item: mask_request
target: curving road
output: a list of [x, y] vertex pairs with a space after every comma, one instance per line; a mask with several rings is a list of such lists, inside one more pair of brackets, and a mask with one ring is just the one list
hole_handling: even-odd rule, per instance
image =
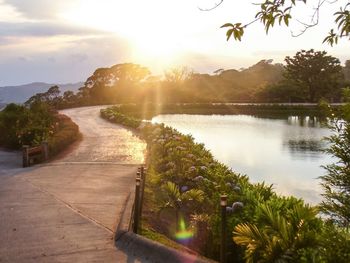
[[83, 139], [59, 158], [49, 163], [25, 169], [21, 168], [20, 154], [15, 152], [8, 152], [0, 151], [0, 237], [0, 262], [138, 262], [129, 255], [116, 249], [114, 245], [113, 237], [122, 216], [127, 203], [133, 192], [136, 171], [139, 164], [143, 163], [146, 145], [130, 131], [124, 128], [105, 121], [99, 117], [99, 110], [103, 107], [87, 107], [61, 111], [78, 124], [83, 135]]
[[144, 162], [145, 144], [142, 142], [128, 130], [120, 126], [110, 123], [99, 117], [99, 110], [105, 107], [97, 106], [95, 107], [79, 108], [60, 111], [64, 114], [70, 117], [73, 121], [79, 125], [79, 128], [84, 137], [78, 148], [64, 157], [61, 161], [78, 162], [110, 162], [128, 164], [139, 164]]

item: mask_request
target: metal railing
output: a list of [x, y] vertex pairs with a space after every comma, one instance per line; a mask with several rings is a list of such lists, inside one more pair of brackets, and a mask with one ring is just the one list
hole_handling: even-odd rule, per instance
[[129, 230], [132, 230], [134, 233], [139, 234], [140, 232], [141, 226], [142, 210], [144, 197], [144, 193], [146, 177], [146, 169], [142, 166], [138, 168], [137, 176], [136, 177], [135, 194], [133, 207], [130, 221], [129, 226]]

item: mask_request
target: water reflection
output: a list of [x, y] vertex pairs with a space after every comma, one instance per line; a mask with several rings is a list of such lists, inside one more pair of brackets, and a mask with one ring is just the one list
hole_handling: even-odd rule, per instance
[[325, 146], [322, 137], [329, 135], [328, 129], [323, 127], [315, 117], [304, 117], [290, 116], [283, 119], [275, 119], [261, 118], [245, 115], [161, 115], [153, 118], [152, 122], [161, 122], [173, 127], [186, 134], [192, 134], [197, 142], [204, 143], [217, 159], [229, 166], [235, 171], [249, 176], [254, 183], [263, 181], [274, 184], [274, 188], [279, 192], [288, 195], [293, 195], [304, 198], [307, 202], [316, 203], [320, 201], [320, 186], [317, 178], [325, 172], [319, 167], [331, 162], [330, 157], [320, 151]]
[[299, 159], [307, 158], [316, 159], [322, 158], [324, 156], [323, 155], [319, 153], [322, 152], [325, 147], [325, 145], [322, 141], [316, 140], [307, 140], [304, 139], [300, 140], [288, 140], [288, 142], [283, 144], [284, 147], [287, 147], [292, 158]]
[[315, 127], [319, 128], [321, 127], [321, 123], [319, 119], [317, 117], [313, 116], [288, 116], [287, 118], [287, 122], [289, 125], [305, 127]]

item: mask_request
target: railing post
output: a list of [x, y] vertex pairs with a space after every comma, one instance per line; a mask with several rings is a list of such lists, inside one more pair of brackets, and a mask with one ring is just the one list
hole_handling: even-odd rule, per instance
[[137, 234], [138, 232], [139, 221], [139, 217], [140, 195], [140, 177], [137, 177], [136, 180], [135, 196], [134, 211], [134, 217], [133, 232]]
[[48, 149], [48, 143], [47, 141], [43, 141], [42, 144], [43, 157], [45, 161], [47, 161], [49, 156]]
[[141, 166], [140, 169], [141, 180], [140, 199], [140, 225], [139, 225], [142, 229], [142, 214], [144, 198], [144, 192], [146, 180], [146, 172], [144, 166]]
[[29, 147], [28, 145], [24, 145], [22, 146], [23, 156], [23, 166], [24, 168], [29, 166], [29, 162], [28, 151]]
[[220, 199], [221, 215], [221, 239], [220, 258], [220, 263], [226, 263], [226, 222], [226, 213], [227, 199], [227, 195], [221, 195]]

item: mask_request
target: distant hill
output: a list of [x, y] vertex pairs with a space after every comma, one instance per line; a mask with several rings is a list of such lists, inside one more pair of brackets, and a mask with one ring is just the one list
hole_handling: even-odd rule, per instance
[[[36, 83], [24, 84], [26, 85], [0, 87], [0, 104], [9, 103], [13, 102], [16, 103], [22, 103], [29, 99], [29, 98], [37, 93], [45, 92], [51, 87], [55, 85], [59, 86], [61, 93], [70, 90], [76, 92], [79, 88], [83, 86], [84, 83], [82, 82], [70, 84], [51, 84], [40, 82], [34, 82]], [[1, 109], [1, 104], [0, 107]]]

